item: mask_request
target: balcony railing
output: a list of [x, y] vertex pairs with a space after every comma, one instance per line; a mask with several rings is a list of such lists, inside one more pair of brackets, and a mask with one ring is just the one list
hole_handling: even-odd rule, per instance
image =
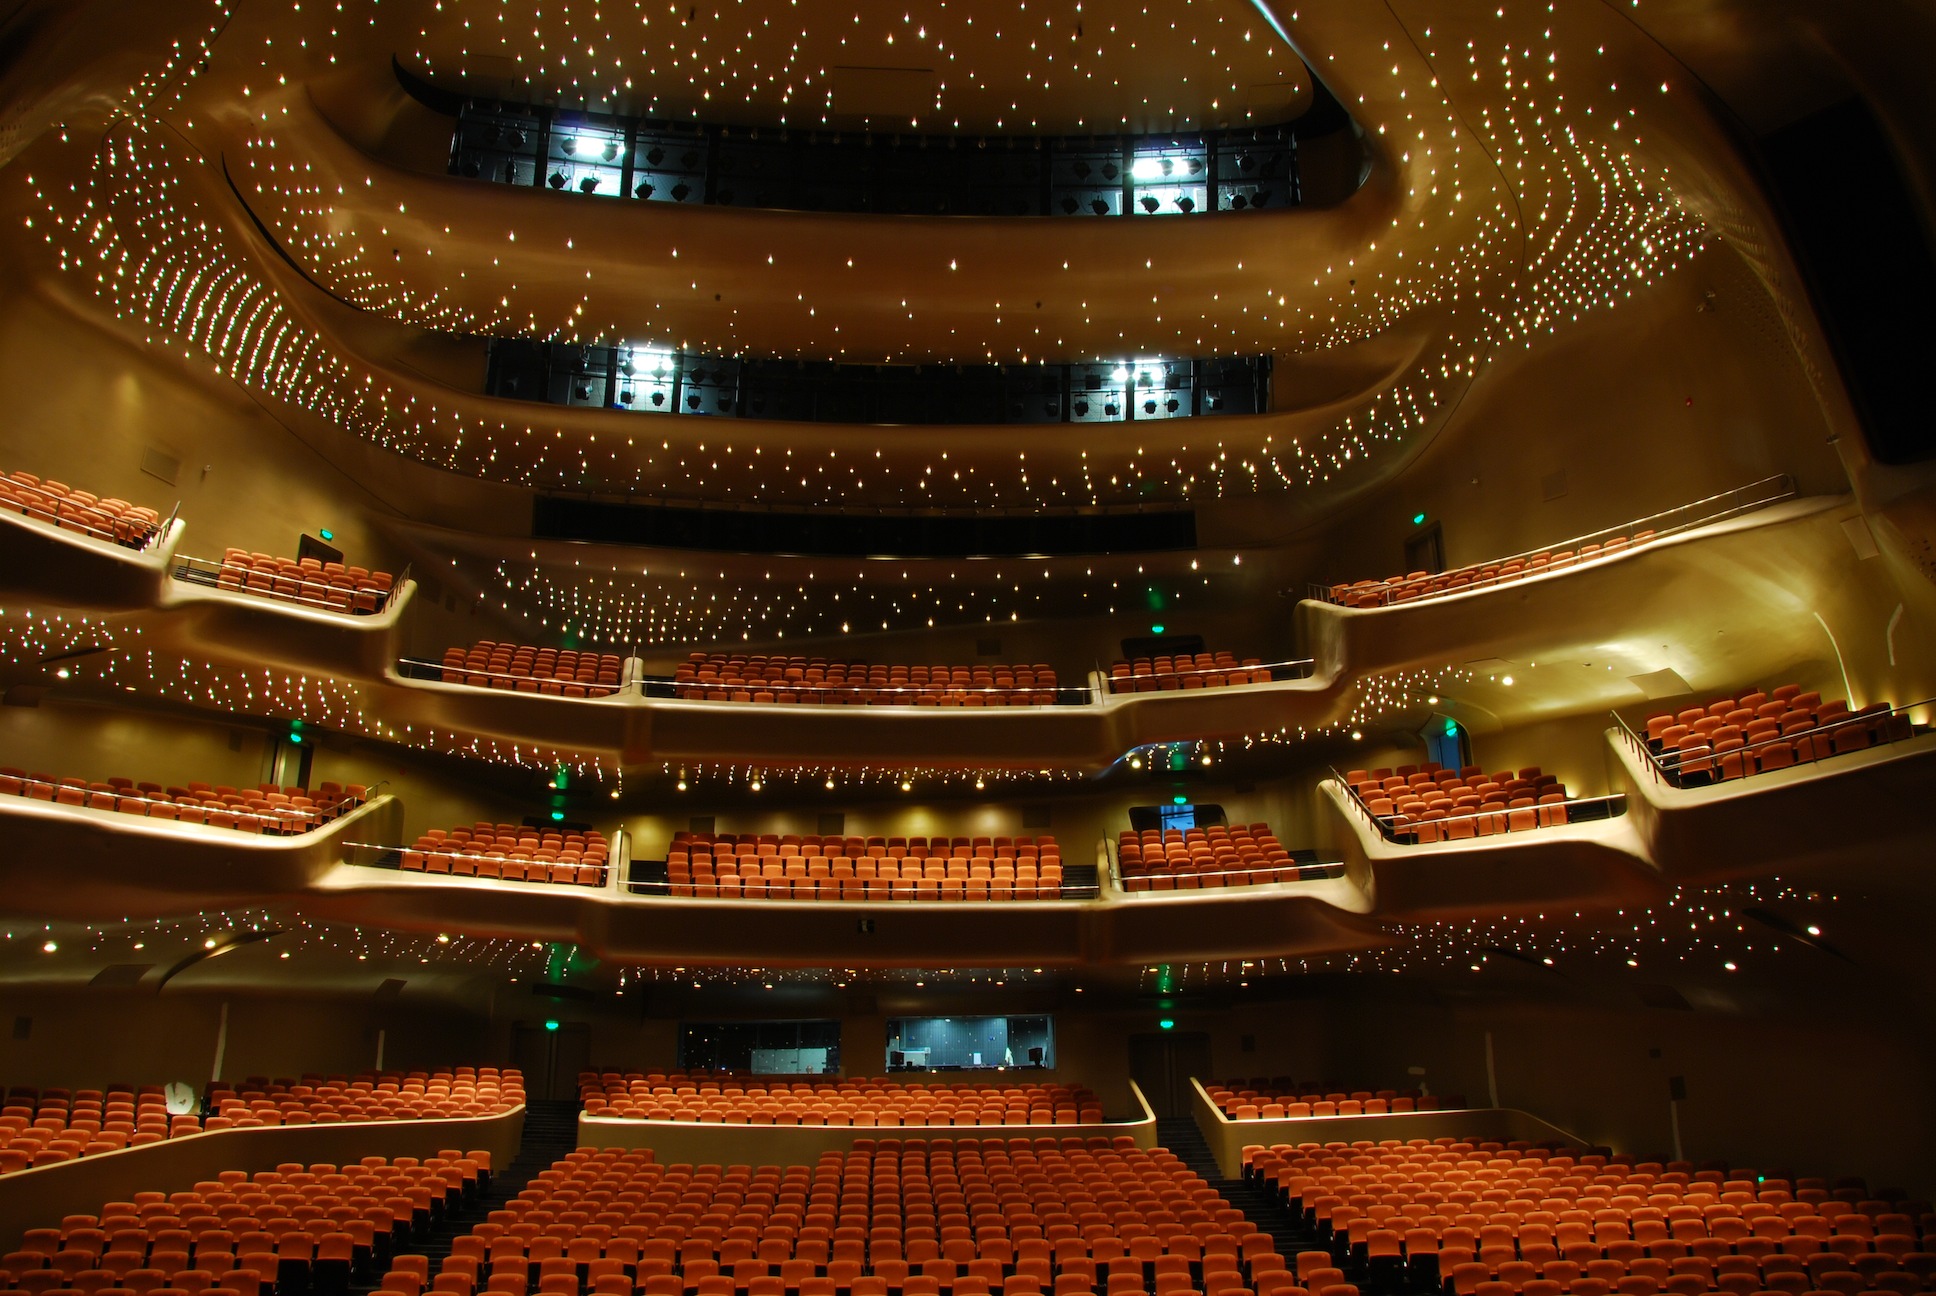
[[1118, 862], [1112, 867], [1118, 889], [1127, 893], [1198, 889], [1213, 890], [1233, 887], [1321, 880], [1337, 880], [1347, 875], [1345, 863], [1318, 861], [1314, 851], [1293, 852], [1294, 863], [1213, 871], [1171, 870], [1125, 873]]
[[609, 860], [602, 858], [591, 861], [565, 862], [556, 858], [557, 853], [540, 850], [535, 852], [475, 851], [440, 848], [435, 850], [367, 843], [345, 843], [342, 861], [353, 865], [434, 876], [542, 883], [581, 889], [603, 889], [610, 876]]
[[[1312, 677], [1316, 668], [1315, 659], [1295, 659], [1268, 663], [1252, 658], [1234, 664], [1180, 667], [1137, 673], [1134, 668], [1143, 662], [1119, 663], [1109, 670], [1109, 690], [1111, 694], [1172, 691], [1189, 689], [1239, 687], [1253, 684], [1293, 681]], [[1118, 675], [1117, 668], [1127, 666], [1127, 672]]]
[[1633, 730], [1617, 712], [1611, 715], [1619, 732], [1656, 781], [1672, 787], [1693, 788], [1740, 780], [1774, 770], [1812, 764], [1856, 751], [1903, 742], [1930, 732], [1929, 726], [1916, 724], [1910, 712], [1921, 708], [1928, 715], [1936, 698], [1899, 707], [1879, 704], [1820, 723], [1754, 741], [1738, 740], [1684, 742], [1671, 750]]
[[320, 611], [359, 616], [376, 615], [386, 608], [394, 592], [410, 579], [408, 568], [399, 576], [347, 568], [333, 572], [324, 567], [291, 567], [277, 559], [275, 568], [230, 557], [219, 561], [178, 555], [171, 575], [178, 581], [295, 604]]
[[681, 680], [662, 676], [641, 680], [646, 696], [720, 702], [838, 706], [903, 706], [953, 708], [998, 708], [1087, 705], [1095, 701], [1094, 691], [1085, 685], [995, 685], [832, 683]]
[[398, 674], [407, 679], [453, 684], [486, 689], [580, 699], [594, 699], [614, 696], [628, 691], [634, 686], [626, 683], [590, 683], [492, 670], [468, 666], [447, 665], [423, 659], [404, 657], [397, 660]]
[[165, 535], [179, 513], [179, 502], [164, 521], [153, 510], [110, 500], [120, 508], [103, 508], [98, 497], [61, 494], [34, 483], [12, 478], [0, 479], [0, 511], [12, 512], [138, 552], [146, 551], [160, 536]]
[[1455, 814], [1432, 812], [1416, 817], [1395, 812], [1388, 815], [1376, 813], [1344, 776], [1333, 767], [1329, 773], [1346, 792], [1350, 803], [1386, 842], [1401, 845], [1426, 844], [1532, 831], [1547, 827], [1609, 819], [1626, 814], [1627, 806], [1625, 793], [1526, 805], [1485, 807]]
[[52, 778], [12, 769], [0, 769], [0, 793], [66, 805], [270, 835], [296, 835], [314, 830], [364, 803], [370, 791], [354, 785], [340, 796], [299, 804], [286, 793], [273, 794], [235, 790], [139, 788], [135, 785]]
[[[956, 877], [945, 880], [962, 883], [960, 890], [941, 888], [942, 879], [886, 879], [829, 872], [777, 877], [739, 878], [730, 893], [723, 893], [715, 878], [673, 880], [667, 861], [632, 861], [632, 876], [622, 885], [625, 892], [639, 896], [725, 898], [736, 900], [812, 900], [857, 903], [981, 904], [1026, 901], [1081, 901], [1098, 899], [1100, 891], [1095, 865], [1062, 864], [1060, 882], [1048, 888], [1035, 881], [1020, 883], [1011, 878], [1005, 888], [994, 885], [1000, 879]], [[797, 893], [795, 882], [814, 882], [810, 898]], [[966, 884], [972, 880], [989, 884], [970, 890]]]
[[1415, 572], [1389, 579], [1330, 584], [1311, 583], [1307, 588], [1308, 598], [1354, 608], [1381, 607], [1441, 595], [1480, 589], [1617, 555], [1639, 546], [1731, 519], [1792, 497], [1797, 493], [1792, 477], [1777, 475], [1670, 509], [1532, 550], [1439, 573]]

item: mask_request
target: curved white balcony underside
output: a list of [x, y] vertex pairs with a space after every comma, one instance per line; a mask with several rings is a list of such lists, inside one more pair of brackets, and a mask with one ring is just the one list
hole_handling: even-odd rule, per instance
[[[1633, 680], [1669, 668], [1696, 691], [1828, 668], [1826, 640], [1811, 613], [1846, 600], [1855, 558], [1840, 533], [1846, 498], [1796, 500], [1582, 565], [1498, 585], [1369, 610], [1305, 601], [1296, 610], [1296, 646], [1317, 662], [1309, 678], [1234, 687], [1104, 695], [1084, 705], [968, 708], [738, 703], [643, 697], [635, 687], [602, 699], [577, 699], [404, 678], [396, 667], [415, 584], [405, 581], [379, 615], [357, 616], [159, 578], [138, 555], [103, 552], [101, 543], [0, 516], [0, 569], [14, 571], [22, 600], [61, 605], [71, 573], [23, 565], [31, 547], [49, 539], [89, 573], [105, 564], [131, 593], [153, 591], [127, 623], [140, 626], [145, 645], [212, 662], [307, 671], [357, 686], [364, 710], [389, 722], [614, 757], [622, 764], [707, 760], [785, 764], [883, 762], [966, 768], [1105, 769], [1134, 749], [1158, 742], [1326, 729], [1350, 718], [1365, 681], [1378, 677], [1445, 677], [1457, 694], [1457, 717], [1473, 731], [1630, 705], [1642, 697]], [[1522, 667], [1513, 686], [1486, 676]]]
[[341, 857], [343, 842], [366, 835], [394, 836], [401, 831], [402, 807], [392, 796], [379, 796], [308, 833], [274, 836], [0, 794], [0, 838], [7, 846], [0, 854], [0, 908], [12, 916], [88, 920], [104, 912], [153, 916], [256, 904], [303, 893], [326, 876]]
[[305, 911], [328, 917], [426, 931], [448, 930], [575, 943], [597, 957], [626, 962], [686, 965], [774, 963], [796, 966], [1085, 967], [1213, 958], [1235, 953], [1291, 957], [1383, 945], [1388, 941], [1364, 912], [1364, 897], [1347, 881], [1285, 883], [1124, 897], [1112, 892], [1092, 901], [876, 902], [717, 899], [627, 895], [616, 889], [431, 876], [343, 863], [318, 881], [299, 901]]
[[1348, 791], [1334, 778], [1320, 783], [1332, 837], [1352, 876], [1363, 878], [1372, 913], [1379, 917], [1459, 917], [1548, 913], [1556, 907], [1601, 908], [1658, 904], [1679, 884], [1710, 884], [1748, 878], [1847, 877], [1852, 868], [1887, 873], [1927, 858], [1927, 828], [1918, 813], [1936, 779], [1936, 732], [1699, 788], [1672, 788], [1659, 779], [1616, 729], [1606, 733], [1616, 792], [1625, 795], [1625, 813], [1610, 818], [1432, 843], [1405, 844], [1388, 841]]
[[161, 605], [166, 597], [173, 557], [186, 526], [175, 519], [142, 551], [9, 511], [0, 511], [0, 598], [88, 611], [120, 612], [144, 610]]
[[1616, 786], [1627, 793], [1628, 818], [1646, 853], [1670, 882], [1710, 882], [1765, 875], [1781, 868], [1859, 864], [1887, 870], [1926, 864], [1930, 830], [1926, 817], [1930, 789], [1936, 786], [1936, 732], [1703, 787], [1675, 788], [1662, 781], [1616, 729], [1607, 731]]

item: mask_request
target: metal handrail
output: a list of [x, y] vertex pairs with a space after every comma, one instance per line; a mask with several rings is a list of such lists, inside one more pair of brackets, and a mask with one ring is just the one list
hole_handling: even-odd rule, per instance
[[[1007, 897], [971, 897], [965, 894], [959, 897], [910, 895], [894, 893], [891, 885], [889, 894], [864, 897], [856, 901], [835, 896], [830, 899], [838, 903], [894, 904], [909, 903], [1001, 903], [1075, 901], [1098, 898], [1099, 885], [1069, 882], [1058, 882], [1055, 894], [1013, 894]], [[680, 885], [691, 887], [698, 885], [697, 881], [683, 883], [628, 880], [621, 888], [630, 894], [688, 898], [745, 900], [794, 900], [793, 895], [775, 896], [742, 890], [730, 896], [674, 897], [672, 887]], [[830, 897], [816, 897], [811, 903], [825, 903]], [[811, 879], [823, 883], [829, 880], [823, 876]], [[765, 884], [768, 879], [747, 879]], [[1032, 890], [1041, 891], [1039, 883]], [[793, 879], [776, 879], [790, 883]], [[1010, 890], [1020, 891], [1019, 885]]]
[[[371, 843], [351, 842], [344, 843], [345, 861], [358, 866], [401, 870], [401, 857], [406, 852], [418, 851], [428, 856], [433, 854], [455, 860], [502, 863], [515, 860], [528, 866], [535, 864], [545, 868], [558, 861], [536, 860], [535, 853], [513, 852], [484, 853], [420, 847], [416, 845], [383, 845]], [[611, 867], [608, 854], [589, 860], [580, 860], [574, 867], [592, 866], [598, 869], [598, 881], [591, 884], [575, 884], [602, 887], [609, 881]], [[377, 857], [373, 860], [360, 860], [352, 857], [358, 851], [372, 853]], [[383, 857], [395, 854], [398, 862], [395, 866], [382, 862]], [[433, 876], [470, 877], [476, 874], [437, 873]]]
[[[1372, 811], [1359, 793], [1333, 766], [1330, 773], [1349, 795], [1351, 802], [1380, 833], [1385, 840], [1394, 844], [1419, 844], [1400, 839], [1412, 835], [1403, 830], [1427, 822], [1438, 828], [1451, 823], [1485, 820], [1495, 820], [1498, 833], [1511, 832], [1507, 815], [1514, 810], [1532, 810], [1536, 812], [1554, 809], [1566, 810], [1568, 823], [1575, 822], [1571, 812], [1574, 807], [1607, 806], [1610, 819], [1626, 813], [1626, 795], [1620, 792], [1598, 797], [1568, 798], [1560, 802], [1474, 811], [1427, 820], [1413, 820], [1396, 813], [1384, 817]], [[1537, 823], [1535, 829], [1561, 825]]]
[[[146, 551], [157, 537], [165, 533], [167, 523], [159, 521], [147, 524], [137, 543], [131, 543], [109, 529], [104, 529], [71, 515], [63, 517], [58, 509], [63, 502], [72, 503], [75, 508], [99, 513], [88, 505], [72, 500], [71, 496], [57, 495], [40, 487], [8, 478], [7, 483], [14, 491], [33, 495], [39, 503], [16, 509], [4, 508], [9, 512], [19, 511], [23, 516], [50, 523], [59, 529], [77, 531], [97, 539], [138, 552]], [[176, 514], [172, 513], [167, 522], [172, 523]]]
[[141, 547], [143, 552], [150, 547], [161, 537], [167, 534], [172, 527], [176, 524], [180, 517], [181, 503], [178, 498], [167, 518], [144, 541]]
[[[1872, 746], [1905, 741], [1915, 736], [1915, 726], [1908, 713], [1914, 708], [1936, 706], [1936, 699], [1927, 699], [1880, 711], [1852, 712], [1837, 720], [1817, 723], [1807, 729], [1750, 742], [1722, 751], [1714, 751], [1710, 740], [1706, 753], [1691, 753], [1677, 747], [1672, 757], [1654, 751], [1648, 739], [1630, 727], [1616, 711], [1610, 715], [1657, 780], [1679, 787], [1683, 770], [1695, 760], [1717, 765], [1724, 756], [1738, 754], [1749, 757], [1778, 745], [1796, 748], [1794, 765], [1813, 764], [1833, 756], [1850, 753], [1833, 751], [1834, 734], [1863, 728], [1872, 732]], [[1878, 721], [1898, 716], [1910, 721], [1907, 733], [1890, 734], [1880, 728]], [[1799, 748], [1800, 739], [1826, 738], [1830, 750], [1823, 752], [1811, 746], [1810, 754], [1804, 759]], [[1726, 777], [1746, 778], [1771, 771], [1744, 763], [1742, 775]]]
[[[1319, 861], [1303, 864], [1294, 860], [1288, 863], [1267, 864], [1261, 868], [1247, 868], [1211, 871], [1176, 871], [1124, 873], [1117, 864], [1117, 884], [1126, 894], [1132, 891], [1125, 883], [1134, 880], [1163, 880], [1223, 878], [1243, 876], [1246, 881], [1239, 883], [1217, 883], [1221, 886], [1240, 885], [1267, 885], [1285, 881], [1327, 880], [1345, 876], [1345, 864], [1340, 861]], [[1300, 875], [1295, 878], [1274, 878], [1258, 884], [1248, 876], [1261, 871], [1274, 873], [1295, 872]], [[1303, 870], [1321, 870], [1318, 878], [1303, 875]]]
[[[150, 807], [161, 806], [227, 813], [255, 824], [295, 830], [281, 835], [295, 835], [311, 831], [368, 801], [368, 795], [358, 798], [347, 793], [334, 802], [315, 802], [313, 812], [277, 808], [237, 807], [224, 802], [219, 806], [206, 805], [209, 800], [222, 801], [213, 794], [203, 799], [193, 792], [188, 794], [199, 799], [188, 802], [115, 788], [109, 793], [87, 785], [76, 786], [78, 780], [63, 781], [11, 774], [0, 777], [16, 779], [25, 785], [50, 789], [50, 796], [43, 798], [24, 791], [10, 794], [59, 804], [58, 795], [63, 788], [79, 791], [84, 798], [80, 808], [111, 809], [117, 813], [128, 813], [121, 808], [123, 802], [134, 802], [143, 806], [142, 817], [153, 817]], [[112, 797], [116, 804], [112, 807], [89, 805], [93, 797]]]
[[1062, 684], [1023, 686], [956, 686], [952, 684], [888, 685], [866, 683], [818, 684], [790, 681], [684, 681], [675, 679], [650, 682], [669, 683], [679, 700], [716, 702], [722, 699], [684, 696], [682, 690], [718, 690], [774, 693], [777, 705], [779, 693], [833, 695], [833, 701], [818, 701], [800, 698], [787, 705], [843, 705], [854, 704], [919, 705], [913, 702], [878, 703], [881, 694], [913, 699], [977, 696], [1009, 698], [1047, 693], [1056, 696], [1049, 702], [1029, 701], [1018, 705], [1039, 706], [1064, 704], [1062, 694], [1080, 694], [1085, 705], [1094, 698], [1089, 686]]
[[[326, 578], [317, 581], [308, 573], [295, 577], [279, 572], [269, 579], [274, 583], [293, 581], [300, 591], [294, 594], [253, 583], [252, 576], [267, 575], [256, 568], [179, 554], [172, 577], [182, 582], [299, 605], [330, 613], [363, 616], [381, 614], [400, 583], [393, 577], [389, 589], [371, 585], [356, 585], [349, 589], [334, 585]], [[374, 607], [367, 612], [354, 608], [354, 595], [369, 594], [374, 596]], [[351, 596], [350, 606], [341, 605], [332, 595], [345, 593]]]
[[[549, 696], [562, 696], [563, 686], [583, 687], [587, 698], [567, 700], [590, 700], [617, 695], [627, 690], [624, 684], [581, 683], [575, 679], [516, 674], [466, 666], [453, 666], [421, 658], [401, 657], [397, 659], [400, 674], [407, 678], [465, 686], [493, 688], [497, 686], [471, 684], [468, 679], [452, 680], [445, 678], [446, 674], [455, 673], [466, 677], [479, 676], [489, 680], [504, 680], [510, 683], [511, 691], [545, 693], [544, 685], [557, 685], [561, 692]], [[537, 686], [528, 689], [519, 685]]]
[[[1372, 583], [1383, 607], [1399, 601], [1393, 596], [1437, 581], [1462, 576], [1474, 577], [1456, 590], [1448, 589], [1418, 595], [1408, 601], [1497, 585], [1555, 569], [1551, 565], [1525, 569], [1507, 576], [1476, 577], [1482, 570], [1542, 555], [1571, 551], [1576, 553], [1583, 544], [1598, 544], [1613, 538], [1625, 539], [1644, 529], [1654, 532], [1645, 543], [1653, 543], [1670, 536], [1722, 521], [1795, 496], [1795, 481], [1787, 474], [1778, 474], [1663, 511], [1558, 542], [1417, 578], [1398, 577]], [[1660, 526], [1667, 519], [1764, 486], [1771, 489], [1759, 496], [1685, 521]], [[1332, 591], [1352, 588], [1349, 582], [1310, 582], [1307, 586], [1309, 597], [1318, 601], [1343, 605]], [[1602, 552], [1581, 560], [1576, 557], [1569, 566], [1613, 556]], [[1639, 546], [1636, 541], [1617, 553]]]
[[[1229, 674], [1234, 671], [1268, 670], [1272, 676], [1270, 682], [1279, 682], [1278, 672], [1287, 672], [1290, 679], [1304, 679], [1315, 673], [1316, 661], [1310, 658], [1232, 666], [1192, 667], [1142, 675], [1115, 676], [1107, 670], [1100, 671], [1108, 681], [1110, 695], [1139, 690], [1118, 688], [1119, 683], [1133, 684], [1139, 680], [1173, 680]], [[1211, 687], [1247, 687], [1260, 681], [1247, 681], [1242, 684], [1228, 683]], [[1175, 691], [1168, 689], [1157, 689], [1151, 691]]]

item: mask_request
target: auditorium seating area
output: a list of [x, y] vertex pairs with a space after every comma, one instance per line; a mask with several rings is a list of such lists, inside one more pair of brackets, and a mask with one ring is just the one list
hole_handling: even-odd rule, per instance
[[1143, 692], [1230, 686], [1270, 682], [1272, 675], [1260, 658], [1245, 658], [1240, 661], [1230, 652], [1218, 651], [1115, 661], [1110, 668], [1109, 690], [1113, 693]]
[[844, 705], [899, 705], [963, 707], [1050, 705], [1056, 701], [1056, 671], [1044, 664], [951, 666], [871, 664], [856, 660], [694, 652], [674, 673], [674, 692], [680, 698], [715, 701]]
[[293, 835], [313, 830], [361, 804], [367, 796], [366, 786], [322, 782], [315, 791], [264, 783], [251, 790], [199, 782], [167, 787], [117, 776], [100, 783], [27, 772], [16, 767], [0, 767], [0, 793], [160, 819], [193, 823], [267, 835]]
[[1246, 1148], [1245, 1175], [1330, 1237], [1332, 1250], [1299, 1254], [1298, 1277], [1315, 1296], [1358, 1279], [1412, 1275], [1413, 1283], [1460, 1296], [1697, 1296], [1716, 1291], [1734, 1296], [1921, 1292], [1936, 1278], [1936, 1257], [1925, 1250], [1936, 1222], [1927, 1204], [1871, 1194], [1860, 1180], [1792, 1179], [1780, 1173], [1562, 1151], [1525, 1145], [1444, 1140], [1338, 1143]]
[[[851, 1153], [828, 1152], [813, 1167], [659, 1165], [648, 1150], [580, 1149], [538, 1174], [499, 1216], [456, 1241], [432, 1286], [448, 1296], [532, 1290], [564, 1296], [839, 1296], [1050, 1296], [1138, 1293], [1275, 1296], [1295, 1285], [1271, 1240], [1169, 1151], [1136, 1149], [1129, 1139], [858, 1139]], [[413, 1279], [382, 1289], [391, 1296], [416, 1296]]]
[[136, 550], [145, 549], [160, 530], [160, 515], [154, 510], [114, 498], [102, 498], [56, 480], [44, 480], [28, 472], [14, 472], [0, 478], [0, 510], [17, 513]]
[[1278, 1077], [1234, 1080], [1221, 1084], [1204, 1084], [1205, 1092], [1226, 1116], [1235, 1120], [1369, 1115], [1464, 1108], [1463, 1098], [1424, 1094], [1416, 1090], [1353, 1089], [1335, 1084]]
[[1608, 803], [1596, 800], [1583, 803], [1571, 798], [1558, 778], [1531, 767], [1488, 774], [1478, 765], [1452, 771], [1430, 762], [1419, 765], [1401, 765], [1395, 769], [1351, 770], [1345, 776], [1345, 783], [1388, 840], [1402, 844], [1423, 844], [1529, 830], [1607, 816]]
[[1581, 544], [1577, 549], [1545, 550], [1504, 560], [1479, 564], [1437, 573], [1416, 571], [1383, 579], [1330, 585], [1325, 593], [1326, 601], [1353, 608], [1375, 608], [1468, 589], [1485, 588], [1565, 568], [1593, 559], [1612, 556], [1655, 540], [1655, 530], [1640, 530], [1630, 538], [1618, 535], [1600, 542]]
[[1783, 768], [1910, 737], [1913, 728], [1907, 715], [1896, 713], [1887, 703], [1877, 703], [1852, 713], [1845, 700], [1829, 699], [1791, 682], [1767, 691], [1753, 690], [1734, 698], [1721, 698], [1706, 705], [1648, 717], [1645, 723], [1646, 747], [1660, 773], [1676, 786], [1695, 787], [1743, 778], [1764, 771]]
[[428, 831], [400, 853], [399, 867], [405, 871], [519, 881], [598, 887], [605, 885], [610, 859], [610, 843], [598, 830], [564, 831], [479, 822], [471, 827]]
[[251, 1077], [238, 1084], [210, 1084], [206, 1097], [216, 1112], [205, 1121], [206, 1129], [393, 1120], [444, 1119], [501, 1115], [526, 1102], [522, 1076], [518, 1069], [486, 1066], [410, 1072], [364, 1072], [352, 1077], [308, 1076], [296, 1081]]
[[503, 1114], [526, 1101], [520, 1071], [486, 1066], [411, 1072], [365, 1072], [352, 1077], [307, 1076], [297, 1081], [252, 1077], [237, 1084], [210, 1084], [205, 1101], [215, 1112], [204, 1120], [199, 1114], [170, 1115], [161, 1086], [108, 1085], [105, 1089], [9, 1089], [0, 1114], [0, 1173], [226, 1128], [473, 1117]]
[[[382, 610], [393, 591], [394, 579], [391, 573], [310, 558], [292, 559], [229, 547], [214, 577], [218, 588], [282, 600], [324, 610], [370, 616]], [[192, 562], [182, 572], [192, 578], [200, 574]]]
[[809, 1080], [720, 1075], [622, 1073], [608, 1070], [580, 1075], [580, 1094], [586, 1115], [618, 1118], [757, 1125], [814, 1125], [863, 1127], [1064, 1125], [1102, 1123], [1102, 1102], [1088, 1089], [1056, 1084], [953, 1084], [880, 1079]]
[[671, 895], [806, 900], [883, 900], [950, 901], [1055, 899], [1062, 895], [1063, 872], [1059, 848], [1053, 837], [838, 837], [680, 833], [675, 834], [668, 851], [667, 865]]
[[170, 1296], [252, 1296], [272, 1292], [340, 1296], [390, 1262], [401, 1248], [427, 1236], [432, 1223], [476, 1200], [488, 1184], [491, 1160], [487, 1152], [446, 1151], [428, 1159], [367, 1157], [354, 1165], [288, 1163], [253, 1175], [235, 1169], [177, 1192], [135, 1191], [131, 1200], [106, 1202], [95, 1212], [67, 1215], [60, 1226], [27, 1230], [21, 1248], [0, 1258], [0, 1290], [141, 1296], [160, 1291]]
[[483, 640], [468, 648], [452, 647], [443, 654], [441, 680], [446, 683], [575, 698], [599, 698], [618, 693], [625, 664], [620, 656], [564, 649], [544, 648]]
[[174, 1117], [168, 1113], [162, 1087], [115, 1084], [102, 1089], [10, 1088], [0, 1109], [0, 1173], [70, 1160], [80, 1156], [161, 1141], [174, 1136], [200, 1132], [200, 1121], [193, 1115]]
[[1188, 829], [1125, 831], [1118, 835], [1118, 867], [1124, 889], [1131, 892], [1206, 888], [1292, 881], [1333, 875], [1310, 851], [1300, 856], [1284, 848], [1265, 823]]

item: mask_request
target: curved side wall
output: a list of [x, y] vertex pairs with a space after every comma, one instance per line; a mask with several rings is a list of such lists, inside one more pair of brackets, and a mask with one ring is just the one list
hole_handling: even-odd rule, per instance
[[1469, 1109], [1356, 1116], [1232, 1121], [1209, 1098], [1198, 1079], [1191, 1078], [1193, 1114], [1225, 1178], [1236, 1179], [1242, 1175], [1242, 1151], [1245, 1146], [1336, 1142], [1429, 1139], [1451, 1136], [1506, 1141], [1557, 1142], [1576, 1147], [1586, 1147], [1584, 1140], [1525, 1111], [1507, 1108]]
[[578, 1116], [578, 1146], [609, 1148], [650, 1148], [662, 1163], [742, 1163], [791, 1166], [813, 1164], [825, 1151], [848, 1152], [861, 1139], [966, 1139], [1131, 1137], [1141, 1149], [1157, 1145], [1155, 1115], [1134, 1080], [1128, 1082], [1131, 1101], [1141, 1115], [1129, 1121], [1071, 1125], [983, 1126], [765, 1126], [690, 1123]]
[[407, 1121], [357, 1122], [219, 1130], [0, 1175], [0, 1250], [14, 1250], [29, 1228], [57, 1226], [65, 1214], [97, 1213], [104, 1201], [128, 1199], [135, 1191], [180, 1192], [225, 1170], [264, 1171], [286, 1162], [345, 1164], [369, 1156], [426, 1158], [448, 1148], [489, 1152], [493, 1170], [501, 1170], [516, 1157], [522, 1137], [525, 1109], [522, 1105], [500, 1116]]

